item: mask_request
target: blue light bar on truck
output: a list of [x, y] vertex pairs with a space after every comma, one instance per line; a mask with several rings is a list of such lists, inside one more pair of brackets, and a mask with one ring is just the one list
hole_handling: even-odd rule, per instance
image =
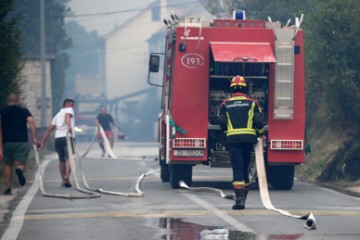
[[246, 19], [245, 12], [244, 10], [234, 10], [233, 13], [233, 19], [236, 20], [244, 20]]

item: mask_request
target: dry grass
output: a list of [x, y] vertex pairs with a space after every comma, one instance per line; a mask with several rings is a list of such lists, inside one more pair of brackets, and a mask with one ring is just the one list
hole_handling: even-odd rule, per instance
[[305, 163], [297, 168], [296, 173], [299, 178], [305, 179], [310, 181], [314, 181], [318, 178], [325, 168], [328, 162], [332, 160], [336, 152], [343, 144], [348, 138], [347, 134], [344, 132], [330, 127], [324, 122], [319, 122], [318, 124], [314, 124], [312, 128], [308, 129], [309, 137], [309, 142], [311, 146], [312, 152], [305, 157]]

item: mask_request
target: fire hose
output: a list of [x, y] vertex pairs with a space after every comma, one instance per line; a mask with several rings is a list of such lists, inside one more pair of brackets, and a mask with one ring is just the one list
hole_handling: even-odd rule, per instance
[[264, 206], [269, 210], [271, 210], [276, 211], [285, 216], [286, 216], [298, 219], [305, 220], [305, 228], [310, 229], [316, 229], [316, 220], [314, 216], [311, 212], [303, 216], [295, 215], [283, 210], [275, 208], [272, 204], [270, 199], [267, 182], [265, 167], [264, 161], [263, 146], [263, 142], [261, 138], [259, 138], [257, 143], [255, 147], [255, 152], [256, 166], [258, 177], [259, 186], [261, 199]]
[[[40, 165], [40, 159], [37, 147], [34, 145], [33, 147], [35, 155], [35, 159], [38, 167], [38, 171], [40, 184], [39, 184], [42, 194], [47, 197], [53, 197], [69, 199], [74, 199], [93, 198], [102, 196], [98, 193], [120, 196], [131, 197], [143, 197], [144, 193], [140, 190], [140, 186], [144, 177], [159, 171], [161, 169], [151, 170], [145, 173], [141, 173], [135, 184], [135, 192], [124, 193], [122, 192], [106, 191], [100, 187], [96, 188], [91, 188], [88, 184], [84, 173], [82, 169], [81, 161], [81, 157], [75, 143], [69, 135], [68, 133], [66, 139], [67, 144], [67, 148], [69, 155], [69, 159], [71, 167], [73, 174], [72, 174], [75, 182], [76, 190], [83, 193], [88, 194], [84, 196], [80, 196], [65, 194], [49, 193], [45, 191], [44, 185], [44, 181], [43, 172]], [[101, 126], [99, 126], [100, 132], [104, 140], [104, 145], [107, 153], [114, 158], [116, 158], [116, 156], [113, 152], [110, 145], [105, 133]], [[76, 165], [74, 158], [76, 158], [78, 163], [83, 182], [86, 189], [80, 187], [78, 179], [77, 180]], [[96, 133], [98, 129], [96, 129], [90, 145], [86, 151], [82, 156], [86, 156], [90, 150], [93, 143], [95, 139]]]
[[113, 151], [112, 151], [109, 140], [108, 139], [106, 136], [105, 132], [101, 126], [102, 125], [98, 125], [95, 130], [90, 143], [88, 147], [85, 151], [81, 156], [81, 157], [85, 157], [90, 151], [97, 135], [97, 132], [100, 132], [103, 140], [104, 142], [105, 153], [107, 153], [110, 157], [115, 158], [117, 158]]
[[89, 152], [91, 150], [92, 146], [95, 141], [96, 136], [98, 131], [98, 128], [96, 128], [93, 135], [90, 143], [88, 147], [85, 152], [81, 155], [81, 157], [85, 157]]
[[[95, 188], [91, 188], [88, 184], [84, 173], [81, 168], [81, 158], [78, 151], [76, 145], [75, 147], [75, 152], [78, 163], [81, 170], [81, 173], [84, 184], [87, 189], [91, 191], [95, 191], [99, 193], [111, 195], [121, 196], [130, 197], [143, 197], [144, 193], [140, 190], [140, 185], [143, 178], [147, 175], [151, 174], [153, 172], [149, 173], [141, 173], [135, 185], [135, 191], [137, 192], [127, 192], [129, 193], [121, 192], [109, 191], [105, 190], [101, 187]], [[108, 139], [103, 128], [99, 124], [98, 128], [104, 141], [104, 145], [106, 153], [107, 153], [113, 158], [117, 158], [113, 151], [112, 150]]]
[[98, 128], [101, 134], [102, 138], [104, 142], [104, 147], [107, 154], [113, 158], [117, 158], [112, 149], [110, 145], [110, 143], [107, 137], [106, 136], [105, 132], [100, 124], [99, 126], [98, 124]]
[[[135, 184], [135, 192], [124, 193], [120, 192], [108, 191], [105, 190], [100, 187], [96, 188], [91, 188], [88, 184], [83, 170], [81, 164], [81, 158], [78, 150], [75, 144], [73, 143], [75, 154], [75, 158], [77, 159], [80, 171], [84, 185], [86, 189], [81, 188], [79, 184], [78, 180], [76, 176], [76, 167], [73, 154], [69, 159], [74, 177], [76, 188], [79, 191], [88, 194], [84, 196], [80, 196], [65, 194], [49, 193], [45, 191], [44, 184], [44, 179], [40, 164], [40, 159], [38, 151], [35, 145], [33, 147], [35, 155], [35, 159], [38, 167], [38, 171], [40, 184], [40, 189], [43, 195], [47, 197], [53, 197], [69, 199], [78, 199], [89, 198], [100, 197], [100, 193], [104, 194], [120, 196], [129, 197], [143, 197], [144, 195], [140, 188], [141, 183], [144, 178], [145, 177], [154, 173], [160, 171], [160, 169], [152, 170], [145, 173], [141, 173]], [[68, 151], [72, 154], [71, 142], [71, 138], [67, 136], [67, 143]]]
[[100, 187], [96, 188], [93, 188], [88, 185], [84, 172], [82, 169], [82, 167], [81, 158], [79, 154], [76, 145], [75, 148], [75, 155], [77, 159], [80, 171], [85, 188], [91, 191], [100, 193], [104, 194], [120, 196], [131, 197], [141, 197], [144, 195], [141, 191], [139, 187], [141, 182], [145, 175], [145, 174], [142, 173], [138, 179], [136, 183], [136, 187], [135, 188], [136, 192], [134, 193], [130, 192], [130, 193], [117, 192], [104, 190], [104, 189]]
[[184, 188], [188, 190], [198, 192], [198, 193], [202, 192], [213, 193], [219, 195], [223, 198], [227, 199], [234, 200], [235, 198], [234, 194], [224, 194], [224, 192], [220, 189], [213, 188], [209, 187], [195, 187], [197, 188], [189, 187], [184, 181], [180, 181], [179, 183], [180, 187]]
[[144, 177], [156, 172], [160, 171], [160, 169], [155, 169], [157, 170], [152, 170], [148, 172], [144, 173], [141, 173], [139, 177], [136, 182], [135, 187], [135, 192], [130, 192], [126, 193], [120, 192], [108, 191], [104, 190], [100, 187], [96, 188], [95, 191], [97, 191], [99, 193], [111, 195], [121, 196], [130, 197], [143, 197], [144, 195], [140, 188], [141, 183], [144, 178]]
[[[103, 194], [104, 194], [129, 197], [143, 197], [144, 193], [140, 190], [141, 181], [142, 181], [144, 177], [149, 175], [160, 170], [160, 169], [156, 170], [152, 170], [148, 172], [144, 173], [141, 173], [135, 184], [135, 192], [121, 192], [109, 191], [105, 190], [101, 187], [93, 188], [88, 185], [84, 172], [82, 169], [81, 157], [77, 148], [77, 144], [73, 144], [75, 153], [75, 157], [77, 160], [84, 185], [87, 190]], [[101, 134], [104, 141], [104, 146], [106, 151], [112, 158], [116, 158], [116, 156], [112, 150], [106, 135], [102, 127], [99, 124], [99, 130]], [[72, 139], [68, 138], [69, 142]]]
[[[105, 132], [101, 126], [97, 126], [95, 130], [91, 141], [88, 147], [83, 154], [80, 155], [82, 159], [83, 158], [87, 156], [87, 155], [90, 151], [95, 141], [97, 134], [97, 132], [100, 132], [101, 135], [104, 140], [104, 143], [105, 155], [108, 154], [111, 158], [115, 159], [119, 159], [113, 151], [110, 145], [110, 143], [107, 137], [106, 136]], [[141, 160], [147, 158], [144, 156], [126, 156], [126, 158], [130, 158], [137, 159]]]
[[80, 187], [77, 177], [75, 159], [74, 161], [75, 151], [75, 144], [70, 136], [69, 132], [68, 132], [66, 137], [67, 147], [71, 169], [75, 184], [77, 190], [84, 193], [98, 197], [99, 194], [95, 192], [85, 189]]
[[[316, 229], [316, 220], [314, 216], [311, 212], [305, 215], [301, 216], [292, 214], [287, 211], [280, 209], [275, 208], [272, 204], [270, 198], [268, 188], [265, 168], [263, 150], [263, 142], [261, 138], [259, 138], [257, 143], [255, 147], [255, 153], [256, 167], [258, 179], [260, 193], [261, 199], [263, 204], [266, 209], [275, 211], [285, 216], [303, 220], [305, 220], [305, 228], [310, 229]], [[181, 187], [191, 191], [198, 192], [208, 192], [218, 194], [223, 198], [229, 199], [233, 199], [235, 198], [234, 194], [225, 195], [222, 190], [213, 188], [205, 187], [193, 187], [195, 188], [189, 187], [185, 182], [181, 181], [179, 183]]]
[[[43, 172], [41, 168], [39, 154], [36, 145], [33, 145], [34, 155], [35, 153], [35, 159], [38, 169], [39, 186], [43, 196], [48, 197], [52, 197], [70, 199], [76, 199], [93, 198], [100, 197], [101, 195], [95, 192], [83, 191], [85, 189], [78, 188], [78, 184], [76, 187], [76, 191], [77, 190], [80, 192], [86, 193], [86, 195], [79, 196], [75, 195], [66, 194], [50, 193], [46, 192], [44, 186], [44, 181]], [[68, 159], [71, 161], [73, 161], [73, 159]]]

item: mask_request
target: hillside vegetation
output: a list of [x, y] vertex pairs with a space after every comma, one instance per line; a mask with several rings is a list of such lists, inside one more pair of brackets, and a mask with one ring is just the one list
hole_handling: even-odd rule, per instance
[[360, 150], [358, 141], [359, 131], [358, 123], [360, 119], [360, 107], [358, 103], [360, 99], [359, 85], [360, 53], [360, 44], [357, 40], [360, 32], [359, 26], [360, 18], [358, 12], [360, 8], [360, 2], [348, 0], [336, 0], [332, 1], [319, 1], [309, 15], [308, 20], [304, 26], [306, 34], [306, 85], [307, 107], [307, 122], [309, 138], [313, 149], [312, 153], [307, 157], [307, 164], [302, 168], [306, 174], [318, 167], [318, 171], [306, 176], [321, 182], [328, 182], [349, 183], [357, 181], [360, 177], [360, 162], [358, 158]]

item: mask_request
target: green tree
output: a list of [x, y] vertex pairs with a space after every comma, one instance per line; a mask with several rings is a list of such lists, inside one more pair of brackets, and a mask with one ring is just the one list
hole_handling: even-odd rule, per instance
[[200, 1], [206, 10], [210, 13], [218, 17], [225, 15], [225, 10], [222, 4], [220, 3], [223, 1], [218, 1], [204, 0], [200, 0]]
[[360, 9], [360, 2], [351, 0], [334, 0], [332, 1], [321, 1], [317, 4], [316, 11], [310, 15], [309, 25], [310, 29], [307, 46], [309, 54], [307, 59], [309, 64], [307, 66], [309, 70], [308, 89], [308, 97], [314, 99], [319, 97], [318, 91], [310, 91], [316, 87], [322, 90], [321, 100], [327, 102], [325, 112], [325, 117], [332, 123], [345, 129], [350, 129], [358, 131], [358, 123], [360, 119], [360, 108], [357, 103], [360, 99], [359, 89], [360, 87], [359, 77], [360, 61], [360, 44], [357, 40], [360, 33], [359, 25], [360, 21], [359, 11]]
[[19, 93], [21, 89], [20, 86], [21, 81], [18, 76], [20, 71], [21, 55], [19, 50], [20, 44], [20, 31], [16, 27], [19, 18], [13, 17], [9, 17], [8, 14], [13, 8], [15, 0], [10, 1], [8, 0], [0, 0], [0, 37], [1, 35], [0, 42], [0, 90], [0, 107], [6, 103], [6, 98], [9, 93], [14, 91]]
[[[52, 57], [51, 67], [52, 93], [53, 97], [52, 102], [54, 107], [60, 104], [64, 95], [65, 70], [69, 67], [70, 63], [68, 55], [64, 51], [70, 47], [71, 47], [71, 40], [67, 35], [65, 28], [65, 17], [69, 10], [68, 10], [66, 6], [69, 0], [57, 1], [59, 0], [45, 0], [45, 10], [46, 48], [46, 52], [47, 56]], [[13, 13], [15, 15], [21, 14], [22, 18], [18, 28], [22, 31], [21, 41], [22, 45], [21, 50], [24, 55], [36, 56], [40, 56], [40, 0], [17, 0]]]
[[280, 0], [244, 0], [242, 5], [239, 3], [243, 1], [233, 1], [227, 0], [229, 8], [236, 9], [236, 7], [243, 7], [247, 12], [249, 17], [252, 18], [262, 19], [266, 19], [270, 16], [273, 21], [279, 21], [283, 23], [286, 23], [288, 19], [291, 19], [294, 25], [294, 18], [300, 16], [300, 14], [308, 12], [315, 1], [316, 0], [304, 0], [300, 1], [294, 0], [286, 0], [288, 1]]
[[201, 1], [204, 6], [209, 12], [218, 16], [224, 15], [229, 17], [232, 16], [233, 10], [245, 10], [247, 18], [258, 19], [266, 19], [270, 16], [273, 21], [279, 21], [285, 24], [289, 18], [293, 20], [294, 17], [298, 17], [301, 13], [308, 12], [311, 8], [315, 1], [316, 0], [304, 0], [300, 1], [296, 0], [286, 0], [288, 1], [280, 0], [224, 0], [220, 1], [206, 0]]

